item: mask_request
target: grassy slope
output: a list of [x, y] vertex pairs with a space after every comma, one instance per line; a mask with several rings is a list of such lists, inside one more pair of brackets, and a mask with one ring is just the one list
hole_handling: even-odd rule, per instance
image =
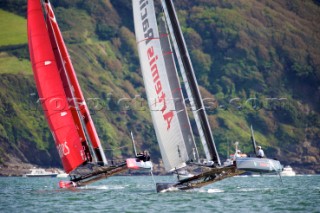
[[14, 56], [10, 56], [10, 55], [4, 52], [0, 52], [0, 74], [10, 73], [13, 74], [17, 74], [21, 73], [31, 75], [32, 73], [31, 65], [29, 60], [23, 59], [18, 59], [18, 58]]
[[[54, 161], [48, 151], [54, 150], [54, 143], [52, 143], [52, 137], [44, 119], [43, 113], [36, 103], [37, 99], [36, 90], [32, 74], [31, 64], [29, 60], [27, 46], [26, 19], [13, 13], [8, 12], [0, 9], [0, 28], [2, 29], [0, 32], [0, 106], [1, 119], [0, 124], [0, 154], [1, 152], [0, 163], [10, 157], [15, 156], [24, 161], [38, 164], [56, 165], [60, 163]], [[56, 156], [56, 151], [51, 155]]]
[[[0, 30], [1, 28], [0, 35], [0, 48], [4, 50], [10, 47], [18, 47], [21, 45], [27, 44], [27, 37], [26, 24], [27, 24], [26, 20], [20, 16], [14, 14], [0, 9]], [[18, 58], [14, 56], [3, 51], [4, 52], [0, 52], [0, 74], [8, 73], [15, 74], [21, 73], [28, 74], [32, 74], [31, 70], [30, 61], [22, 58]]]
[[1, 28], [0, 35], [0, 47], [6, 45], [4, 46], [12, 45], [23, 44], [27, 43], [26, 22], [26, 19], [22, 18], [22, 17], [6, 11], [0, 9], [0, 30]]

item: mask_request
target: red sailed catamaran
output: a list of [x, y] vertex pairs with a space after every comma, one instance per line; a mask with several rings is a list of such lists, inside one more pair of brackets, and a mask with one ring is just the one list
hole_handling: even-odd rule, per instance
[[45, 0], [42, 5], [41, 0], [28, 0], [28, 38], [30, 57], [40, 102], [41, 102], [44, 112], [55, 142], [64, 169], [70, 176], [70, 181], [64, 182], [60, 182], [60, 187], [81, 186], [113, 175], [131, 169], [151, 169], [152, 165], [150, 161], [145, 162], [134, 159], [128, 159], [115, 165], [109, 165], [98, 136], [76, 76], [73, 66], [57, 22], [50, 2]]

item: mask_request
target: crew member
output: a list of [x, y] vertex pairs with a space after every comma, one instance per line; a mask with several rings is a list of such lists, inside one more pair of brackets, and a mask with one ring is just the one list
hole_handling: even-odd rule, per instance
[[141, 152], [136, 155], [137, 161], [139, 161], [144, 160], [145, 156], [144, 158], [144, 154], [145, 153]]
[[144, 163], [146, 161], [150, 161], [150, 156], [148, 151], [146, 149], [144, 152], [144, 161], [143, 159]]
[[265, 156], [264, 152], [261, 147], [262, 146], [257, 146], [258, 151], [257, 156], [259, 158], [264, 158]]
[[241, 157], [241, 151], [240, 150], [236, 150], [236, 153], [234, 155], [234, 160], [233, 158], [234, 162], [236, 159]]
[[150, 156], [147, 150], [143, 151], [145, 152], [141, 152], [137, 154], [136, 158], [141, 161], [141, 160], [145, 162], [148, 161], [150, 161]]

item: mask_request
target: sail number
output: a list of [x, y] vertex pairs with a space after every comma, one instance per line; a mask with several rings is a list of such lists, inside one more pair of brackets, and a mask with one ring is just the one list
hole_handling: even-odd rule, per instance
[[70, 154], [70, 150], [67, 144], [67, 141], [64, 141], [66, 142], [57, 145], [57, 149], [60, 157], [61, 158], [69, 154]]

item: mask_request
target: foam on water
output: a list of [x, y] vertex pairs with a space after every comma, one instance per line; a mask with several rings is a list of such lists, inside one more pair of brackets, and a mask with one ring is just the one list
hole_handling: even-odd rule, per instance
[[211, 193], [220, 193], [224, 192], [224, 190], [212, 188], [213, 189], [208, 189], [208, 191], [206, 192]]
[[126, 188], [124, 185], [86, 185], [88, 186], [78, 187], [78, 189], [82, 189], [97, 190], [120, 190]]
[[179, 191], [179, 189], [175, 187], [169, 187], [169, 188], [161, 191], [160, 193], [173, 192]]

